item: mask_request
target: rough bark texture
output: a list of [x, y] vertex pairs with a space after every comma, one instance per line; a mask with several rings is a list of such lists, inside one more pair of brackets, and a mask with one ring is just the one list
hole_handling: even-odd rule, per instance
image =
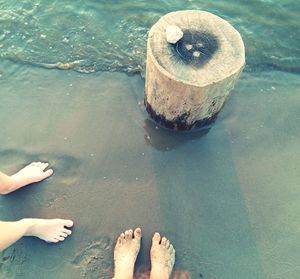
[[[170, 13], [162, 17], [151, 29], [148, 37], [145, 97], [145, 104], [148, 112], [158, 123], [168, 128], [180, 130], [187, 130], [204, 126], [215, 120], [217, 115], [223, 106], [226, 98], [234, 86], [245, 64], [244, 44], [238, 32], [226, 21], [210, 13], [199, 11], [179, 11]], [[169, 25], [176, 25], [184, 31], [184, 37], [174, 45], [167, 42], [165, 31]]]

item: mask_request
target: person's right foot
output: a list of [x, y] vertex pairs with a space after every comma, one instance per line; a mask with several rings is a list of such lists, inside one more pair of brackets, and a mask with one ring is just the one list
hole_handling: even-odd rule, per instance
[[138, 253], [140, 249], [141, 235], [141, 229], [137, 227], [134, 231], [130, 229], [121, 234], [118, 238], [114, 251], [114, 260], [115, 268], [114, 279], [132, 279], [134, 271], [134, 266]]
[[165, 236], [161, 238], [160, 234], [157, 232], [153, 235], [152, 241], [152, 245], [150, 255], [151, 253], [151, 268], [150, 279], [168, 279], [171, 275], [175, 260], [175, 250], [173, 246], [170, 242]]
[[32, 183], [39, 182], [47, 178], [53, 174], [53, 170], [51, 169], [46, 170], [48, 166], [48, 163], [36, 162], [32, 162], [32, 163], [26, 166], [15, 174], [11, 176], [12, 184], [13, 184], [9, 192], [11, 192]]
[[65, 227], [72, 227], [73, 225], [73, 221], [69, 220], [59, 219], [43, 219], [27, 218], [21, 220], [25, 225], [27, 228], [27, 232], [26, 230], [25, 236], [32, 236], [37, 237], [47, 242], [58, 243], [56, 242], [62, 241], [68, 236], [71, 234], [71, 230], [70, 230]]

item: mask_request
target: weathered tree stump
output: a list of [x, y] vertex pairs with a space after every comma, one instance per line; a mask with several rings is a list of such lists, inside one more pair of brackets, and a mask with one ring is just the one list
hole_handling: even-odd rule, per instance
[[[204, 11], [189, 10], [172, 12], [162, 17], [149, 31], [147, 46], [146, 82], [145, 87], [145, 105], [148, 112], [155, 121], [165, 127], [177, 130], [188, 130], [202, 127], [213, 122], [222, 108], [226, 98], [234, 86], [245, 64], [245, 53], [243, 41], [239, 33], [229, 23], [217, 16]], [[166, 29], [174, 25], [180, 28], [184, 36], [173, 44], [167, 42]], [[172, 30], [177, 28], [169, 28]]]

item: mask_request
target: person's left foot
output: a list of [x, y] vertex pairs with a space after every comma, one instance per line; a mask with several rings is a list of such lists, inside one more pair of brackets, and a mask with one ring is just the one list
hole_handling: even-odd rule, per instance
[[175, 259], [175, 250], [173, 246], [170, 242], [166, 237], [161, 237], [159, 233], [157, 231], [153, 236], [152, 240], [151, 253], [150, 251], [151, 257], [151, 268], [150, 279], [169, 279], [174, 265]]
[[114, 258], [115, 270], [114, 279], [132, 279], [134, 271], [134, 266], [138, 253], [140, 249], [141, 237], [142, 236], [140, 228], [136, 228], [134, 231], [131, 229], [126, 231], [119, 236], [114, 250]]
[[10, 192], [14, 191], [29, 184], [41, 181], [50, 176], [54, 173], [52, 169], [44, 170], [48, 167], [48, 163], [36, 162], [32, 162], [32, 163], [28, 165], [15, 174], [11, 176], [12, 182], [13, 184], [9, 191]]

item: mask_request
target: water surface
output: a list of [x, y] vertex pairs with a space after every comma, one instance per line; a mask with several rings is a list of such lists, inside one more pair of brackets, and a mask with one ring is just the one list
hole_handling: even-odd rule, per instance
[[[228, 279], [262, 279], [297, 278], [300, 270], [299, 215], [300, 120], [299, 39], [298, 3], [270, 1], [216, 1], [212, 3], [208, 1], [116, 1], [112, 4], [105, 1], [0, 1], [0, 117], [2, 125], [0, 140], [0, 165], [3, 172], [12, 173], [33, 160], [47, 160], [55, 171], [54, 175], [44, 182], [30, 186], [8, 196], [0, 197], [0, 220], [15, 220], [26, 217], [54, 218], [58, 217], [74, 219], [74, 232], [70, 238], [56, 246], [31, 238], [24, 238], [0, 255], [0, 278], [52, 279], [81, 278], [111, 278], [114, 242], [120, 232], [130, 227], [141, 226], [144, 234], [141, 251], [137, 264], [137, 271], [149, 270], [149, 251], [151, 235], [157, 230], [169, 237], [176, 249], [177, 257], [175, 271], [188, 273], [191, 278]], [[144, 82], [143, 78], [147, 31], [162, 14], [178, 9], [201, 9], [212, 12], [230, 21], [243, 37], [246, 46], [247, 66], [215, 124], [208, 130], [197, 133], [177, 134], [157, 127], [149, 118], [143, 106]], [[67, 63], [71, 66], [66, 70], [58, 70]]]

